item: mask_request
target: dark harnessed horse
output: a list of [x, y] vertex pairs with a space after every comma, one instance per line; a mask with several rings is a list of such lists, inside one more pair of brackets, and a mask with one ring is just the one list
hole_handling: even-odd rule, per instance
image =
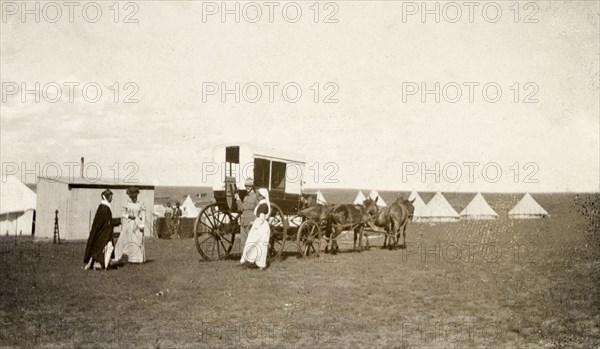
[[[385, 235], [383, 248], [395, 249], [398, 245], [401, 232], [403, 236], [403, 244], [399, 246], [404, 249], [406, 245], [406, 228], [408, 221], [412, 219], [414, 212], [413, 199], [412, 201], [399, 197], [389, 206], [378, 212], [376, 219], [374, 220], [374, 224], [385, 229]], [[388, 243], [388, 236], [389, 238], [389, 246]]]
[[[354, 230], [354, 251], [362, 251], [362, 242], [364, 226], [370, 222], [377, 214], [377, 200], [367, 199], [360, 205], [353, 205], [345, 204], [335, 206], [331, 211], [325, 235], [329, 240], [325, 251], [331, 250], [335, 255], [339, 249], [337, 239], [343, 230]], [[358, 238], [358, 247], [357, 244], [357, 236]]]

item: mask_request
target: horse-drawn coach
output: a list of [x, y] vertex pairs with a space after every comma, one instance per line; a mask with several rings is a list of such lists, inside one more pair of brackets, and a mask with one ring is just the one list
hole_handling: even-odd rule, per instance
[[354, 249], [362, 250], [362, 242], [363, 228], [377, 224], [386, 231], [386, 237], [394, 238], [394, 246], [397, 241], [398, 228], [405, 227], [407, 217], [413, 212], [403, 207], [412, 206], [412, 202], [395, 203], [401, 213], [394, 212], [394, 204], [380, 211], [377, 206], [377, 202], [368, 198], [361, 204], [322, 205], [317, 203], [314, 195], [307, 195], [302, 192], [303, 176], [306, 161], [302, 155], [245, 144], [233, 144], [214, 147], [212, 164], [220, 170], [218, 175], [212, 176], [214, 202], [203, 209], [196, 220], [194, 232], [194, 239], [198, 251], [203, 258], [210, 261], [227, 258], [231, 253], [236, 243], [236, 237], [240, 232], [239, 220], [241, 215], [235, 199], [236, 192], [243, 201], [246, 194], [244, 187], [244, 181], [252, 176], [255, 187], [268, 189], [271, 203], [271, 213], [268, 219], [271, 230], [268, 255], [272, 260], [279, 257], [285, 252], [297, 251], [302, 257], [319, 256], [324, 241], [326, 253], [329, 248], [334, 254], [339, 248], [336, 240], [343, 231], [354, 230]]
[[251, 176], [254, 180], [254, 186], [268, 189], [273, 211], [268, 219], [271, 227], [271, 236], [269, 254], [270, 258], [279, 257], [284, 251], [290, 228], [294, 233], [301, 222], [299, 213], [302, 203], [302, 185], [305, 162], [305, 158], [301, 155], [276, 149], [260, 147], [247, 144], [217, 145], [213, 151], [213, 164], [220, 169], [219, 174], [212, 177], [214, 203], [207, 206], [202, 210], [196, 222], [194, 236], [197, 250], [205, 260], [217, 260], [226, 258], [231, 252], [240, 229], [239, 224], [240, 214], [234, 197], [237, 191], [242, 200], [245, 196], [244, 181]]

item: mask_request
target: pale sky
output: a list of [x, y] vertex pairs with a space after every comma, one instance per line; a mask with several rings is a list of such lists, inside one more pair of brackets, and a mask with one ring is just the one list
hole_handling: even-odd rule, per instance
[[[237, 24], [231, 14], [223, 24], [219, 13], [203, 18], [210, 6], [197, 1], [137, 1], [136, 23], [122, 23], [125, 16], [136, 9], [121, 6], [117, 25], [110, 2], [101, 3], [102, 15], [97, 23], [88, 23], [82, 15], [83, 2], [75, 10], [72, 24], [65, 6], [57, 23], [49, 23], [56, 9], [43, 9], [39, 24], [31, 14], [25, 20], [3, 1], [1, 40], [1, 77], [3, 85], [1, 112], [1, 153], [4, 175], [8, 163], [23, 163], [32, 170], [35, 164], [77, 162], [81, 156], [100, 165], [107, 178], [115, 174], [110, 164], [119, 163], [121, 177], [129, 173], [124, 164], [135, 161], [140, 167], [135, 176], [143, 183], [166, 185], [202, 185], [202, 162], [210, 161], [209, 149], [220, 143], [246, 142], [304, 153], [310, 167], [322, 169], [318, 175], [307, 169], [305, 175], [306, 187], [375, 188], [380, 190], [505, 191], [599, 191], [600, 170], [599, 41], [598, 2], [550, 1], [526, 8], [521, 1], [516, 24], [514, 2], [498, 2], [503, 12], [496, 23], [488, 23], [480, 12], [486, 2], [479, 2], [471, 24], [466, 6], [457, 24], [446, 21], [455, 14], [451, 7], [437, 24], [433, 16], [407, 15], [411, 3], [420, 6], [421, 2], [347, 1], [320, 3], [319, 23], [314, 23], [313, 2], [296, 2], [303, 12], [297, 23], [288, 23], [280, 12], [286, 2], [275, 2], [274, 23], [269, 23], [268, 8], [257, 1], [264, 14], [256, 24], [247, 21], [255, 11], [248, 7]], [[228, 89], [254, 82], [262, 87], [262, 98], [257, 102], [235, 101], [231, 94], [223, 104], [220, 93], [203, 97], [203, 83], [225, 83]], [[54, 96], [53, 82], [62, 87], [62, 97], [56, 102], [21, 100], [23, 92], [7, 93], [14, 84], [32, 89], [37, 81]], [[437, 81], [451, 99], [461, 85], [462, 96], [458, 102], [436, 101], [431, 94], [423, 104], [420, 93], [403, 96], [403, 82], [433, 89]], [[100, 101], [93, 103], [83, 100], [81, 86], [93, 82], [103, 89]], [[296, 104], [283, 100], [281, 86], [291, 82], [301, 87], [302, 95]], [[484, 100], [481, 86], [490, 83], [499, 85], [503, 93], [496, 104]], [[436, 163], [449, 171], [436, 183], [433, 174], [421, 179], [421, 163], [432, 170]], [[482, 168], [489, 163], [502, 169], [502, 176], [495, 183], [482, 177]], [[131, 89], [123, 90], [126, 82], [137, 84], [136, 103], [121, 103]], [[336, 163], [335, 183], [325, 183], [328, 162]], [[337, 103], [322, 103], [334, 87], [324, 89], [327, 82], [335, 83]], [[73, 103], [69, 103], [67, 82], [77, 82]], [[274, 102], [268, 101], [268, 82], [276, 82]], [[120, 83], [119, 103], [114, 103], [112, 85]], [[472, 182], [465, 163], [478, 163]], [[468, 97], [468, 82], [476, 83], [472, 104]], [[339, 23], [321, 23], [333, 11]], [[314, 102], [314, 84], [319, 83], [319, 103]], [[456, 181], [455, 164], [463, 171]], [[527, 95], [538, 102], [523, 103]], [[526, 15], [538, 23], [524, 23]], [[406, 174], [417, 164], [417, 174]], [[514, 102], [517, 82], [520, 96]], [[488, 177], [496, 177], [493, 167]], [[520, 169], [516, 179], [515, 162]]]

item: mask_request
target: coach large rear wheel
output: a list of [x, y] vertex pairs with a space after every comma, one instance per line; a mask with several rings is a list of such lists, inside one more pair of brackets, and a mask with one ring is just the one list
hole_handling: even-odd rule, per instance
[[228, 256], [232, 250], [235, 239], [235, 235], [239, 230], [239, 226], [237, 220], [231, 213], [220, 211], [218, 204], [214, 203], [205, 207], [201, 212], [196, 221], [194, 232], [194, 238], [197, 250], [204, 259], [208, 261], [222, 260]]
[[307, 220], [300, 225], [297, 234], [297, 242], [298, 250], [300, 254], [303, 258], [312, 257], [318, 257], [320, 253], [321, 243], [321, 230], [318, 224], [311, 220]]
[[284, 250], [287, 237], [288, 222], [281, 209], [277, 204], [271, 203], [271, 214], [269, 218], [269, 222], [271, 231], [269, 255], [272, 261], [280, 258]]

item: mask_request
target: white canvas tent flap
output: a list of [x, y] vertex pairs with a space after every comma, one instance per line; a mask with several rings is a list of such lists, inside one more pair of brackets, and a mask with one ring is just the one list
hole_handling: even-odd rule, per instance
[[323, 195], [319, 189], [316, 194], [316, 200], [317, 204], [326, 205], [327, 203]]
[[184, 215], [184, 217], [188, 217], [195, 218], [199, 215], [199, 211], [196, 207], [194, 203], [189, 195], [188, 194], [186, 198], [182, 204], [182, 208]]
[[8, 176], [0, 182], [0, 235], [21, 235], [26, 236], [32, 234], [33, 216], [37, 201], [37, 197], [35, 193], [19, 180], [13, 176]]
[[12, 212], [23, 212], [29, 210], [36, 210], [36, 194], [23, 183], [13, 176], [7, 176], [6, 179], [1, 181], [0, 186], [0, 214]]
[[413, 221], [417, 222], [421, 220], [424, 216], [424, 213], [426, 205], [425, 203], [416, 191], [412, 191], [408, 199], [410, 201], [414, 200], [413, 205], [414, 206]]
[[34, 210], [31, 209], [24, 212], [16, 212], [4, 213], [0, 215], [0, 235], [4, 236], [8, 235], [13, 236], [31, 236], [32, 234], [33, 220]]
[[353, 203], [355, 205], [362, 205], [363, 203], [366, 199], [362, 191], [359, 191]]
[[154, 205], [153, 212], [154, 215], [158, 217], [164, 217], [165, 210], [166, 210], [164, 206], [159, 204], [158, 205]]
[[378, 192], [374, 189], [372, 189], [369, 194], [369, 198], [373, 200], [379, 199], [377, 201], [377, 205], [381, 207], [386, 207], [387, 205], [383, 199], [381, 197]]
[[548, 216], [548, 212], [536, 202], [530, 194], [526, 193], [523, 197], [509, 212], [509, 218], [540, 218]]
[[468, 205], [461, 211], [460, 216], [464, 218], [471, 219], [493, 219], [498, 217], [498, 215], [491, 207], [484, 198], [481, 193], [477, 193]]
[[424, 211], [424, 220], [432, 222], [456, 221], [460, 219], [460, 216], [441, 193], [442, 192], [437, 192], [431, 200], [427, 204]]

